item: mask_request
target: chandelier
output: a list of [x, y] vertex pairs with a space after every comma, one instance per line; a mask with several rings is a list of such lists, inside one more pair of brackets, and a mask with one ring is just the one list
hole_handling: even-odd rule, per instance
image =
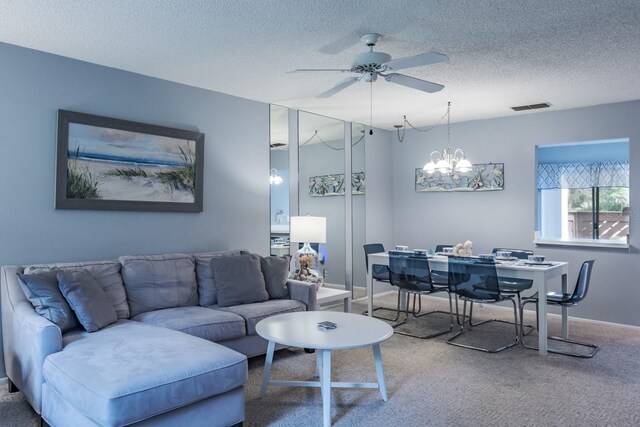
[[272, 184], [278, 185], [283, 183], [283, 179], [282, 177], [278, 175], [278, 173], [277, 169], [273, 168], [272, 168], [270, 172], [270, 176], [269, 180], [270, 184], [274, 185]]
[[430, 154], [430, 158], [423, 168], [429, 175], [437, 171], [444, 174], [448, 174], [455, 172], [465, 173], [472, 171], [472, 164], [466, 158], [464, 151], [458, 148], [454, 151], [451, 150], [450, 125], [450, 108], [451, 102], [448, 102], [446, 117], [447, 117], [447, 147], [442, 150], [442, 152], [434, 151]]

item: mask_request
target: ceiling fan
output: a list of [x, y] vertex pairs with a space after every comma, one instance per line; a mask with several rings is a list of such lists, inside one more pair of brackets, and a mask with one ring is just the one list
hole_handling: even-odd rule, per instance
[[444, 86], [439, 84], [416, 78], [397, 73], [394, 71], [420, 66], [429, 65], [449, 60], [447, 56], [441, 53], [431, 52], [392, 60], [391, 55], [383, 52], [374, 52], [373, 48], [382, 36], [376, 33], [369, 33], [360, 38], [369, 48], [369, 52], [364, 52], [356, 55], [350, 69], [297, 69], [289, 72], [315, 72], [320, 71], [343, 72], [350, 72], [360, 74], [343, 80], [326, 91], [316, 96], [316, 98], [327, 98], [345, 89], [358, 81], [373, 82], [381, 75], [386, 81], [430, 93], [440, 91]]

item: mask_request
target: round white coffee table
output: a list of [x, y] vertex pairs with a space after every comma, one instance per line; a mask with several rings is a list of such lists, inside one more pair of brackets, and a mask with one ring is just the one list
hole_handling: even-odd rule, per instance
[[[331, 426], [330, 403], [330, 388], [379, 388], [383, 400], [387, 400], [386, 388], [379, 344], [394, 335], [390, 325], [380, 320], [365, 316], [347, 313], [323, 311], [312, 311], [281, 314], [261, 320], [256, 326], [257, 333], [269, 341], [262, 383], [260, 392], [263, 397], [269, 385], [308, 387], [321, 387], [323, 402], [323, 426]], [[320, 381], [276, 381], [270, 379], [275, 344], [312, 349], [316, 349], [316, 374], [320, 377]], [[331, 351], [361, 347], [372, 346], [378, 383], [331, 382]], [[332, 322], [337, 325], [336, 329], [327, 330], [319, 328], [317, 324], [324, 321]]]

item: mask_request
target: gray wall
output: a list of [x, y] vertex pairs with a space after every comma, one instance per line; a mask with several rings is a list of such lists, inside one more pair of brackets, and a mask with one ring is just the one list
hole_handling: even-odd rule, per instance
[[[640, 299], [638, 249], [640, 245], [640, 217], [636, 207], [640, 199], [640, 101], [636, 101], [569, 110], [543, 112], [505, 118], [466, 122], [453, 124], [451, 132], [452, 146], [464, 149], [471, 163], [501, 162], [505, 164], [505, 191], [466, 193], [415, 193], [414, 188], [414, 169], [423, 166], [432, 150], [441, 150], [446, 144], [446, 127], [441, 126], [428, 133], [407, 131], [405, 143], [393, 143], [393, 240], [398, 244], [405, 244], [414, 247], [432, 247], [438, 243], [458, 243], [468, 239], [474, 241], [474, 253], [485, 253], [495, 246], [529, 248], [554, 260], [570, 262], [569, 286], [573, 287], [582, 261], [596, 258], [590, 293], [583, 303], [570, 311], [569, 315], [640, 326], [640, 310], [636, 307]], [[631, 251], [595, 248], [557, 247], [533, 247], [535, 221], [535, 146], [539, 145], [620, 138], [629, 138], [631, 215], [630, 220], [630, 234]], [[367, 209], [372, 208], [367, 200]]]
[[[366, 243], [382, 243], [387, 250], [393, 247], [394, 243], [393, 229], [390, 224], [394, 225], [393, 215], [397, 210], [392, 206], [393, 198], [393, 175], [392, 148], [397, 144], [395, 132], [386, 131], [375, 129], [373, 135], [366, 135], [365, 157], [366, 161], [366, 182], [367, 188], [365, 197], [366, 211]], [[374, 290], [383, 292], [392, 289], [389, 285], [377, 281], [374, 285]]]
[[[0, 43], [0, 176], [2, 180], [0, 187], [0, 264], [15, 264], [116, 258], [120, 255], [241, 248], [268, 255], [269, 205], [269, 106], [265, 104]], [[202, 132], [205, 136], [204, 211], [200, 213], [167, 213], [54, 210], [54, 162], [56, 138], [56, 113], [58, 108]], [[0, 359], [0, 377], [5, 377], [4, 364]]]
[[[363, 247], [366, 241], [366, 190], [364, 195], [352, 195], [352, 210], [351, 214], [352, 228], [352, 282], [353, 286], [365, 287], [366, 283], [366, 268]], [[365, 155], [367, 139], [368, 135], [360, 132], [365, 129], [363, 125], [356, 124], [352, 124], [351, 171], [354, 173], [366, 171], [365, 164], [366, 159]], [[366, 172], [365, 174], [365, 187], [366, 185]]]

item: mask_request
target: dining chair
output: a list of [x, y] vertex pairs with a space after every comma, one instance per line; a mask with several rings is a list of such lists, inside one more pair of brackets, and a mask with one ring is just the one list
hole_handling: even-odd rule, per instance
[[[448, 272], [444, 271], [439, 271], [435, 270], [431, 272], [432, 274], [432, 278], [433, 282], [437, 287], [437, 285], [448, 286]], [[437, 244], [435, 247], [435, 253], [443, 252], [445, 248], [451, 247], [452, 248], [456, 245], [442, 244]]]
[[[373, 279], [382, 282], [390, 282], [389, 271], [389, 267], [385, 265], [373, 264], [372, 267], [372, 275]], [[363, 245], [365, 256], [365, 263], [368, 273], [369, 267], [369, 263], [368, 256], [371, 254], [380, 253], [384, 253], [385, 249], [383, 243], [372, 243]], [[390, 318], [382, 316], [377, 316], [373, 315], [371, 316], [386, 320], [395, 321], [399, 320], [399, 313], [395, 313], [397, 314], [395, 318]], [[383, 310], [393, 311], [393, 309], [384, 307], [377, 307], [372, 309], [372, 312]], [[366, 310], [361, 313], [364, 315], [368, 315], [368, 311]]]
[[[427, 257], [398, 252], [389, 251], [389, 268], [391, 284], [399, 288], [397, 307], [398, 319], [401, 311], [401, 297], [406, 296], [404, 312], [404, 319], [392, 326], [394, 329], [406, 323], [409, 318], [409, 309], [412, 296], [411, 315], [417, 318], [433, 314], [440, 313], [449, 315], [449, 328], [424, 335], [420, 335], [395, 329], [396, 333], [422, 339], [428, 339], [448, 333], [453, 329], [453, 310], [451, 297], [448, 288], [435, 287], [431, 279], [431, 273]], [[447, 292], [449, 299], [449, 312], [435, 310], [428, 312], [422, 313], [422, 295], [434, 294], [440, 292]]]
[[[547, 293], [547, 304], [552, 305], [568, 307], [575, 306], [586, 297], [590, 283], [592, 270], [595, 260], [588, 260], [582, 264], [574, 290], [571, 294], [550, 292]], [[555, 336], [551, 336], [547, 339], [562, 342], [582, 347], [586, 347], [591, 349], [590, 353], [584, 354], [569, 351], [548, 348], [548, 352], [582, 358], [591, 358], [598, 352], [599, 347], [593, 344], [586, 343]], [[529, 303], [536, 303], [536, 320], [538, 325], [538, 312], [537, 308], [539, 303], [538, 293], [530, 297], [524, 298], [520, 307], [520, 323], [523, 324], [523, 310], [525, 305]], [[531, 349], [538, 350], [536, 346], [526, 344], [521, 335], [521, 341], [524, 347]]]
[[455, 342], [464, 333], [465, 323], [468, 323], [470, 328], [493, 322], [512, 324], [510, 322], [499, 319], [489, 319], [476, 324], [472, 323], [472, 316], [473, 304], [470, 308], [469, 320], [462, 322], [459, 332], [445, 341], [449, 344], [480, 351], [494, 353], [507, 349], [517, 344], [519, 340], [518, 315], [516, 303], [512, 295], [501, 292], [499, 279], [494, 260], [452, 256], [448, 258], [449, 292], [454, 293], [463, 301], [463, 316], [465, 316], [467, 303], [479, 303], [488, 304], [509, 301], [513, 304], [515, 324], [515, 340], [495, 349], [474, 346]]
[[[532, 288], [533, 284], [533, 280], [527, 279], [504, 277], [500, 276], [501, 291], [505, 293], [515, 295], [517, 299], [517, 306], [521, 307], [521, 292]], [[527, 260], [529, 256], [534, 254], [533, 250], [522, 249], [500, 248], [493, 248], [492, 252], [494, 255], [501, 251], [510, 251], [512, 257], [522, 260]], [[530, 334], [535, 328], [531, 325], [524, 325], [528, 330], [524, 335]]]

